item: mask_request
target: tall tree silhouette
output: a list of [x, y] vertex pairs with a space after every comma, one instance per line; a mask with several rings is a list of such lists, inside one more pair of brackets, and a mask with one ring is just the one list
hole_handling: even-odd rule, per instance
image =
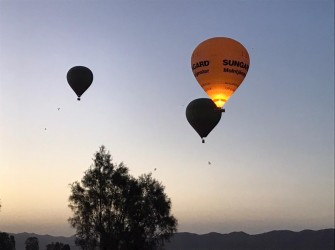
[[10, 236], [8, 233], [4, 232], [0, 232], [0, 249], [3, 250], [15, 250], [15, 240], [14, 236]]
[[163, 245], [165, 241], [169, 239], [177, 229], [177, 221], [171, 213], [171, 201], [164, 192], [164, 186], [156, 180], [152, 178], [151, 174], [142, 175], [137, 179], [129, 175], [127, 167], [122, 163], [118, 165], [112, 163], [112, 159], [110, 153], [106, 151], [105, 147], [101, 146], [99, 150], [95, 155], [93, 160], [93, 164], [85, 173], [80, 183], [77, 181], [71, 184], [71, 194], [69, 198], [69, 206], [73, 212], [73, 217], [69, 218], [69, 222], [76, 230], [76, 244], [80, 246], [84, 250], [90, 250], [98, 247], [102, 250], [122, 249], [153, 250]]

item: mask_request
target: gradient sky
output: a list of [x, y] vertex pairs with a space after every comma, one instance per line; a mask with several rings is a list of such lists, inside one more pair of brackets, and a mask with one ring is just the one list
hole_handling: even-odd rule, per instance
[[[0, 196], [2, 207], [0, 214], [0, 231], [23, 232], [69, 236], [75, 232], [66, 221], [72, 212], [67, 206], [70, 193], [69, 184], [82, 178], [85, 170], [91, 165], [93, 156], [102, 144], [106, 146], [116, 163], [124, 162], [134, 176], [151, 172], [164, 185], [173, 205], [173, 213], [179, 221], [179, 230], [197, 233], [243, 231], [251, 234], [280, 229], [300, 230], [308, 228], [313, 230], [334, 227], [334, 0], [211, 1], [207, 0], [161, 1], [14, 1], [0, 0]], [[230, 37], [242, 43], [249, 52], [251, 62], [249, 71], [243, 83], [225, 106], [226, 110], [220, 122], [202, 145], [200, 138], [186, 120], [185, 111], [187, 104], [194, 99], [207, 96], [195, 80], [190, 67], [191, 55], [195, 47], [204, 40], [218, 36]], [[75, 65], [85, 65], [93, 71], [94, 81], [79, 103], [66, 80], [66, 72]]]

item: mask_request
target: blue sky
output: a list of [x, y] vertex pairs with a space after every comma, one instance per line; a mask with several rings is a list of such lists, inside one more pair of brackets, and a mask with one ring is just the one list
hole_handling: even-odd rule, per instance
[[[85, 170], [92, 164], [93, 155], [103, 143], [109, 150], [115, 162], [124, 162], [134, 176], [150, 172], [164, 184], [173, 205], [173, 214], [179, 219], [179, 231], [188, 231], [197, 233], [242, 231], [256, 233], [278, 229], [320, 229], [334, 226], [334, 2], [326, 0], [302, 1], [135, 1], [1, 1], [0, 6], [0, 198], [3, 206], [0, 215], [0, 231], [46, 233], [56, 235], [70, 235], [74, 233], [66, 220], [71, 214], [67, 201], [70, 191], [68, 184], [81, 179]], [[230, 37], [242, 43], [248, 50], [250, 57], [250, 69], [243, 83], [225, 106], [226, 111], [217, 127], [209, 135], [204, 144], [186, 120], [185, 111], [187, 104], [194, 99], [207, 96], [193, 77], [190, 63], [193, 50], [202, 41], [217, 36]], [[75, 65], [89, 66], [94, 75], [94, 82], [79, 102], [66, 80], [66, 72]]]

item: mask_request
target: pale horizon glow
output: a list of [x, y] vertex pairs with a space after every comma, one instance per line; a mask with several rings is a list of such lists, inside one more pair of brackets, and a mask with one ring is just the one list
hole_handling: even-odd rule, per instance
[[[334, 0], [288, 1], [182, 1], [178, 2], [150, 1], [74, 1], [0, 1], [0, 198], [2, 206], [0, 212], [0, 231], [15, 233], [30, 232], [60, 236], [69, 236], [75, 233], [66, 220], [72, 215], [68, 205], [70, 183], [80, 180], [91, 164], [94, 153], [104, 144], [116, 163], [124, 162], [134, 177], [151, 172], [166, 188], [166, 192], [172, 202], [172, 212], [179, 222], [178, 231], [198, 233], [243, 231], [252, 234], [283, 229], [293, 230], [334, 228]], [[194, 49], [201, 41], [218, 36], [230, 37], [244, 44], [250, 56], [250, 69], [242, 84], [225, 105], [221, 121], [206, 139], [204, 144], [185, 118], [185, 107], [194, 99], [207, 97], [192, 74], [191, 56]], [[67, 71], [75, 65], [83, 65], [91, 69], [94, 75], [93, 83], [78, 102], [76, 96], [65, 80]]]

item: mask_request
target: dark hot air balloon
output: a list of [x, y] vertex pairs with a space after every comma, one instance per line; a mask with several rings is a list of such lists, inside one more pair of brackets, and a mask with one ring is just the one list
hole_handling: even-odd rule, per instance
[[204, 138], [208, 136], [208, 135], [220, 121], [223, 110], [217, 107], [214, 102], [210, 99], [206, 98], [201, 98], [193, 100], [189, 103], [186, 109], [186, 117], [191, 126], [192, 126], [202, 139], [203, 144], [204, 142]]
[[93, 75], [92, 71], [88, 68], [83, 66], [75, 66], [70, 69], [67, 74], [67, 80], [70, 86], [76, 94], [78, 96], [77, 100], [80, 100], [81, 95], [89, 88], [93, 81]]

